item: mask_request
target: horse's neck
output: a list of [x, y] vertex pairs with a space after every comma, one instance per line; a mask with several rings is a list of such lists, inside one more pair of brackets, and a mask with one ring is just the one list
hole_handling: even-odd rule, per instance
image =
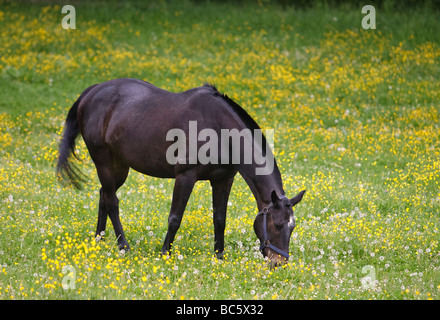
[[256, 199], [257, 203], [258, 209], [261, 210], [271, 202], [271, 194], [274, 189], [278, 196], [284, 195], [281, 176], [275, 163], [273, 170], [270, 174], [264, 175], [259, 175], [255, 174], [255, 167], [251, 165], [244, 165], [239, 171], [242, 176], [250, 188]]

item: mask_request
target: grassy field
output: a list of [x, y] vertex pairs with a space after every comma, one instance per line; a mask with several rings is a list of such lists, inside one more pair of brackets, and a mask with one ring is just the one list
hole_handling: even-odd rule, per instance
[[[305, 9], [268, 4], [193, 4], [185, 2], [90, 4], [84, 1], [76, 5], [76, 30], [64, 30], [61, 26], [61, 5], [14, 4], [0, 1], [0, 212], [0, 299], [440, 299], [440, 247], [439, 243], [440, 179], [440, 32], [439, 12], [426, 7], [398, 11], [376, 7], [377, 30], [361, 29], [362, 8], [317, 6]], [[172, 91], [181, 91], [210, 82], [241, 104], [263, 128], [275, 128], [275, 153], [283, 178], [286, 192], [290, 197], [305, 188], [308, 192], [295, 211], [297, 226], [292, 236], [289, 263], [281, 268], [271, 270], [258, 251], [259, 243], [251, 225], [257, 212], [255, 199], [241, 177], [236, 177], [229, 203], [224, 262], [214, 259], [211, 191], [208, 182], [197, 183], [176, 238], [173, 255], [167, 259], [160, 255], [171, 199], [173, 180], [155, 179], [132, 171], [125, 185], [119, 191], [121, 218], [132, 252], [120, 256], [110, 224], [104, 241], [94, 242], [100, 188], [93, 164], [81, 138], [78, 144], [79, 165], [90, 180], [82, 192], [58, 184], [54, 169], [59, 141], [67, 111], [83, 89], [95, 83], [119, 77], [136, 77]]]

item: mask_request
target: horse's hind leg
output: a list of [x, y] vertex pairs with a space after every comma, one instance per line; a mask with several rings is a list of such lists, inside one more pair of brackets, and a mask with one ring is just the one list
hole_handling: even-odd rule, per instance
[[96, 238], [97, 240], [101, 239], [104, 235], [104, 232], [106, 228], [107, 216], [106, 206], [104, 200], [103, 191], [101, 187], [100, 191], [99, 208], [98, 214], [98, 218], [96, 234]]
[[114, 159], [110, 155], [107, 157], [99, 157], [101, 161], [98, 161], [96, 157], [94, 159], [100, 181], [102, 186], [100, 190], [100, 195], [97, 230], [96, 233], [100, 237], [101, 232], [105, 230], [107, 217], [107, 214], [111, 219], [118, 242], [119, 249], [129, 250], [129, 246], [124, 234], [122, 226], [119, 217], [119, 201], [116, 195], [117, 189], [124, 183], [129, 171], [129, 167], [123, 165]]
[[[98, 214], [98, 219], [96, 233], [96, 239], [99, 240], [104, 236], [104, 232], [106, 228], [107, 216], [107, 210], [105, 200], [104, 202], [105, 197], [103, 192], [103, 188], [101, 188], [100, 191], [99, 209]], [[115, 180], [116, 182], [115, 186], [115, 190], [116, 192], [121, 185], [125, 182], [129, 169], [127, 168], [123, 168], [119, 170], [115, 176]]]

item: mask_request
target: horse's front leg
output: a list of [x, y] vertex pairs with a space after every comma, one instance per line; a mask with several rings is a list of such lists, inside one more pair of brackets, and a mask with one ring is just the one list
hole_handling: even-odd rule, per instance
[[214, 249], [218, 259], [223, 259], [224, 245], [224, 235], [226, 219], [227, 205], [230, 192], [234, 177], [221, 180], [211, 180], [212, 191], [213, 199], [213, 217], [215, 238]]
[[176, 233], [180, 226], [185, 208], [195, 183], [197, 181], [196, 177], [194, 173], [190, 171], [178, 175], [175, 180], [171, 208], [168, 220], [168, 230], [164, 242], [162, 249], [162, 254], [166, 255], [171, 251], [171, 247]]

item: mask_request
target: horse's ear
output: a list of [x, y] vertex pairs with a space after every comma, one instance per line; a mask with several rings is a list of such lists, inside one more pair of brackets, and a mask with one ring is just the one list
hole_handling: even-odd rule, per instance
[[301, 191], [298, 195], [297, 194], [294, 198], [290, 199], [290, 202], [292, 206], [294, 206], [302, 200], [303, 196], [306, 191], [307, 190], [305, 190]]
[[273, 190], [271, 194], [271, 199], [272, 203], [273, 203], [275, 204], [279, 199], [278, 195], [277, 195], [275, 190]]

